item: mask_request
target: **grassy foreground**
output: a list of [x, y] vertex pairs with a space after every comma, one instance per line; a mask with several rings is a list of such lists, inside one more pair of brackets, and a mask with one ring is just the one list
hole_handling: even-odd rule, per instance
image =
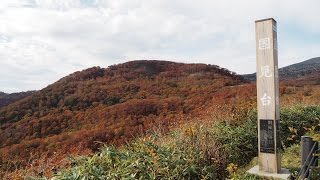
[[[202, 123], [197, 122], [191, 123], [177, 130], [165, 135], [161, 135], [161, 133], [155, 133], [144, 138], [140, 138], [133, 142], [120, 148], [109, 146], [102, 147], [100, 152], [90, 156], [86, 156], [76, 157], [72, 159], [72, 167], [61, 170], [54, 175], [53, 179], [75, 180], [104, 179], [227, 179], [260, 179], [243, 172], [252, 163], [252, 159], [257, 156], [257, 118], [256, 111], [251, 111], [248, 116], [220, 121], [214, 123], [209, 121]], [[301, 136], [308, 133], [316, 137], [320, 127], [320, 106], [295, 106], [297, 107], [286, 108], [281, 110], [281, 135], [282, 145], [285, 150], [283, 161], [284, 167], [290, 168], [293, 172], [298, 170], [299, 166], [299, 146], [297, 145]], [[46, 179], [45, 177], [33, 178], [29, 177], [29, 179]]]

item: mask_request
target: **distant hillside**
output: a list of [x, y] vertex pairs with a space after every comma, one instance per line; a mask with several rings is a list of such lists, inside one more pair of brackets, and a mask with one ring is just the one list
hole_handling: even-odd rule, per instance
[[0, 108], [9, 104], [15, 102], [28, 96], [34, 93], [34, 91], [26, 91], [28, 92], [24, 92], [8, 94], [3, 92], [0, 92]]
[[[284, 67], [279, 69], [279, 74], [280, 80], [284, 80], [300, 78], [300, 77], [308, 75], [316, 74], [320, 72], [320, 57], [316, 57], [318, 58], [314, 58], [298, 63], [288, 66]], [[251, 81], [255, 81], [256, 77], [256, 73], [252, 74], [247, 74], [242, 76], [247, 80]]]
[[[116, 65], [105, 68], [95, 67], [74, 73], [64, 78], [42, 90], [36, 92], [30, 96], [0, 109], [0, 157], [21, 157], [27, 159], [31, 153], [38, 155], [56, 152], [71, 153], [77, 150], [89, 149], [96, 150], [100, 145], [99, 141], [118, 145], [135, 136], [146, 132], [160, 125], [164, 131], [168, 125], [178, 121], [183, 121], [190, 116], [199, 114], [213, 102], [220, 98], [215, 95], [224, 93], [228, 90], [233, 90], [235, 86], [245, 83], [242, 77], [227, 70], [214, 65], [198, 64], [187, 64], [164, 61], [134, 61]], [[1, 152], [5, 154], [9, 152], [9, 154], [1, 156]]]

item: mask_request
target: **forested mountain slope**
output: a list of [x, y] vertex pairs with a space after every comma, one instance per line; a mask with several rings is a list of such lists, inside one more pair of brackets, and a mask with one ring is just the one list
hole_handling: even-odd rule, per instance
[[168, 125], [178, 121], [187, 119], [187, 117], [201, 113], [206, 108], [214, 101], [220, 100], [215, 95], [223, 92], [223, 88], [233, 89], [234, 86], [245, 83], [242, 77], [214, 65], [177, 63], [165, 61], [133, 61], [122, 64], [114, 65], [107, 68], [94, 67], [80, 72], [76, 72], [64, 78], [42, 90], [36, 92], [30, 96], [0, 109], [0, 153], [0, 157], [12, 157], [22, 157], [26, 159], [32, 154], [38, 156], [45, 153], [61, 152], [68, 154], [75, 150], [89, 149], [95, 150], [100, 146], [99, 142], [114, 144], [122, 144], [127, 140], [160, 125], [164, 130]]

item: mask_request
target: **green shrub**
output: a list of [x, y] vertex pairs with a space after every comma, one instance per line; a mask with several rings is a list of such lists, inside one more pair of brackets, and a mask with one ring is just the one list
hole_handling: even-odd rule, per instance
[[76, 180], [89, 179], [217, 179], [217, 173], [216, 168], [212, 165], [205, 163], [203, 154], [191, 148], [186, 148], [186, 146], [167, 147], [155, 145], [154, 140], [148, 141], [144, 141], [140, 140], [131, 144], [120, 150], [118, 150], [112, 147], [104, 147], [101, 152], [91, 157], [86, 157], [78, 159], [75, 166], [68, 170], [58, 173], [55, 179], [72, 179]]
[[246, 164], [251, 161], [253, 157], [257, 156], [258, 149], [257, 128], [256, 112], [252, 111], [249, 116], [246, 120], [234, 122], [235, 121], [226, 121], [220, 122], [215, 125], [214, 129], [216, 136], [216, 140], [224, 146], [224, 151], [227, 152], [227, 158], [229, 163], [234, 163], [241, 166]]
[[284, 150], [286, 151], [282, 154], [282, 167], [290, 169], [292, 171], [299, 171], [299, 170], [301, 163], [301, 148], [300, 144], [295, 144], [290, 147]]
[[[228, 156], [227, 158], [229, 163], [234, 163], [241, 166], [247, 164], [253, 157], [257, 156], [258, 145], [257, 128], [257, 110], [251, 111], [246, 119], [234, 121], [235, 120], [223, 121], [219, 122], [215, 124], [214, 130], [216, 135], [216, 139], [221, 145], [222, 143]], [[312, 131], [319, 131], [320, 121], [320, 106], [296, 106], [294, 107], [286, 108], [282, 108], [280, 114], [280, 128], [281, 130], [280, 137], [282, 144], [285, 148], [289, 147], [293, 144], [299, 143], [301, 136], [308, 132], [311, 132], [313, 126], [317, 128]]]
[[280, 120], [281, 128], [281, 133], [280, 133], [282, 144], [286, 147], [288, 147], [292, 145], [300, 142], [300, 138], [307, 133], [314, 127], [317, 128], [314, 130], [319, 131], [320, 121], [320, 106], [294, 106], [294, 107], [282, 109], [280, 117], [281, 121]]

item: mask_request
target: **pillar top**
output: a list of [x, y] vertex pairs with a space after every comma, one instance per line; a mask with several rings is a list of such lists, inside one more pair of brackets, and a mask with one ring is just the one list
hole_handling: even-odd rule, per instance
[[256, 20], [255, 23], [258, 23], [259, 22], [271, 20], [276, 23], [276, 20], [272, 18], [268, 18], [264, 19]]

